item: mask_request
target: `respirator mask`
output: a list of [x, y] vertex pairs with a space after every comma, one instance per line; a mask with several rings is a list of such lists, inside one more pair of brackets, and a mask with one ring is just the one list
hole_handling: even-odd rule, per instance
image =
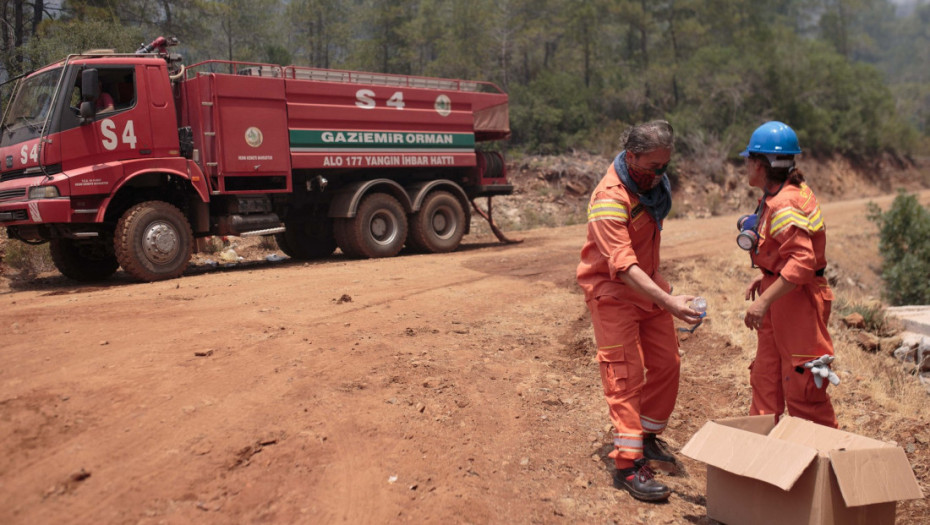
[[758, 246], [759, 236], [757, 232], [758, 222], [758, 214], [754, 213], [755, 214], [745, 215], [739, 218], [737, 223], [737, 227], [740, 233], [737, 236], [737, 245], [744, 250], [749, 251], [754, 249]]

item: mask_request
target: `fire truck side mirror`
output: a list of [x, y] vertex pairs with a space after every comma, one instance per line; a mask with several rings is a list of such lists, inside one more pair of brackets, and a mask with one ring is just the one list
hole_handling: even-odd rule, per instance
[[99, 96], [99, 82], [98, 71], [95, 69], [84, 69], [81, 74], [81, 95], [82, 101], [80, 105], [80, 115], [85, 123], [94, 118], [96, 113], [96, 101]]
[[85, 101], [95, 102], [99, 95], [99, 84], [98, 71], [95, 69], [86, 69], [82, 71], [81, 82], [81, 86], [82, 100]]

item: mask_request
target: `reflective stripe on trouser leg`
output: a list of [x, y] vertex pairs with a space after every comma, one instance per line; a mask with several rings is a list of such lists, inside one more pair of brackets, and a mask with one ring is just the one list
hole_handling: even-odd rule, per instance
[[623, 434], [615, 432], [613, 442], [615, 449], [621, 452], [626, 452], [636, 454], [640, 457], [643, 455], [643, 438], [642, 434]]
[[647, 417], [641, 415], [640, 419], [641, 423], [644, 433], [658, 434], [665, 430], [668, 420], [660, 421], [656, 421]]

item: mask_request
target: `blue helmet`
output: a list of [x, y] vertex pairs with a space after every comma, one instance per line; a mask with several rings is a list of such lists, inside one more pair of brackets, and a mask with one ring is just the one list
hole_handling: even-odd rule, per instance
[[746, 157], [753, 153], [769, 155], [796, 155], [801, 153], [797, 136], [790, 126], [778, 121], [770, 121], [758, 127], [753, 133], [745, 150], [739, 156]]

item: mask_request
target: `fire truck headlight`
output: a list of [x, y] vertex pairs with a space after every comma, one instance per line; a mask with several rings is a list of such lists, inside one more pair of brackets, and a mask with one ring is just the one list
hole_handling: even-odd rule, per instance
[[60, 196], [60, 194], [56, 186], [37, 186], [29, 189], [28, 194], [28, 199], [43, 199], [56, 198]]

